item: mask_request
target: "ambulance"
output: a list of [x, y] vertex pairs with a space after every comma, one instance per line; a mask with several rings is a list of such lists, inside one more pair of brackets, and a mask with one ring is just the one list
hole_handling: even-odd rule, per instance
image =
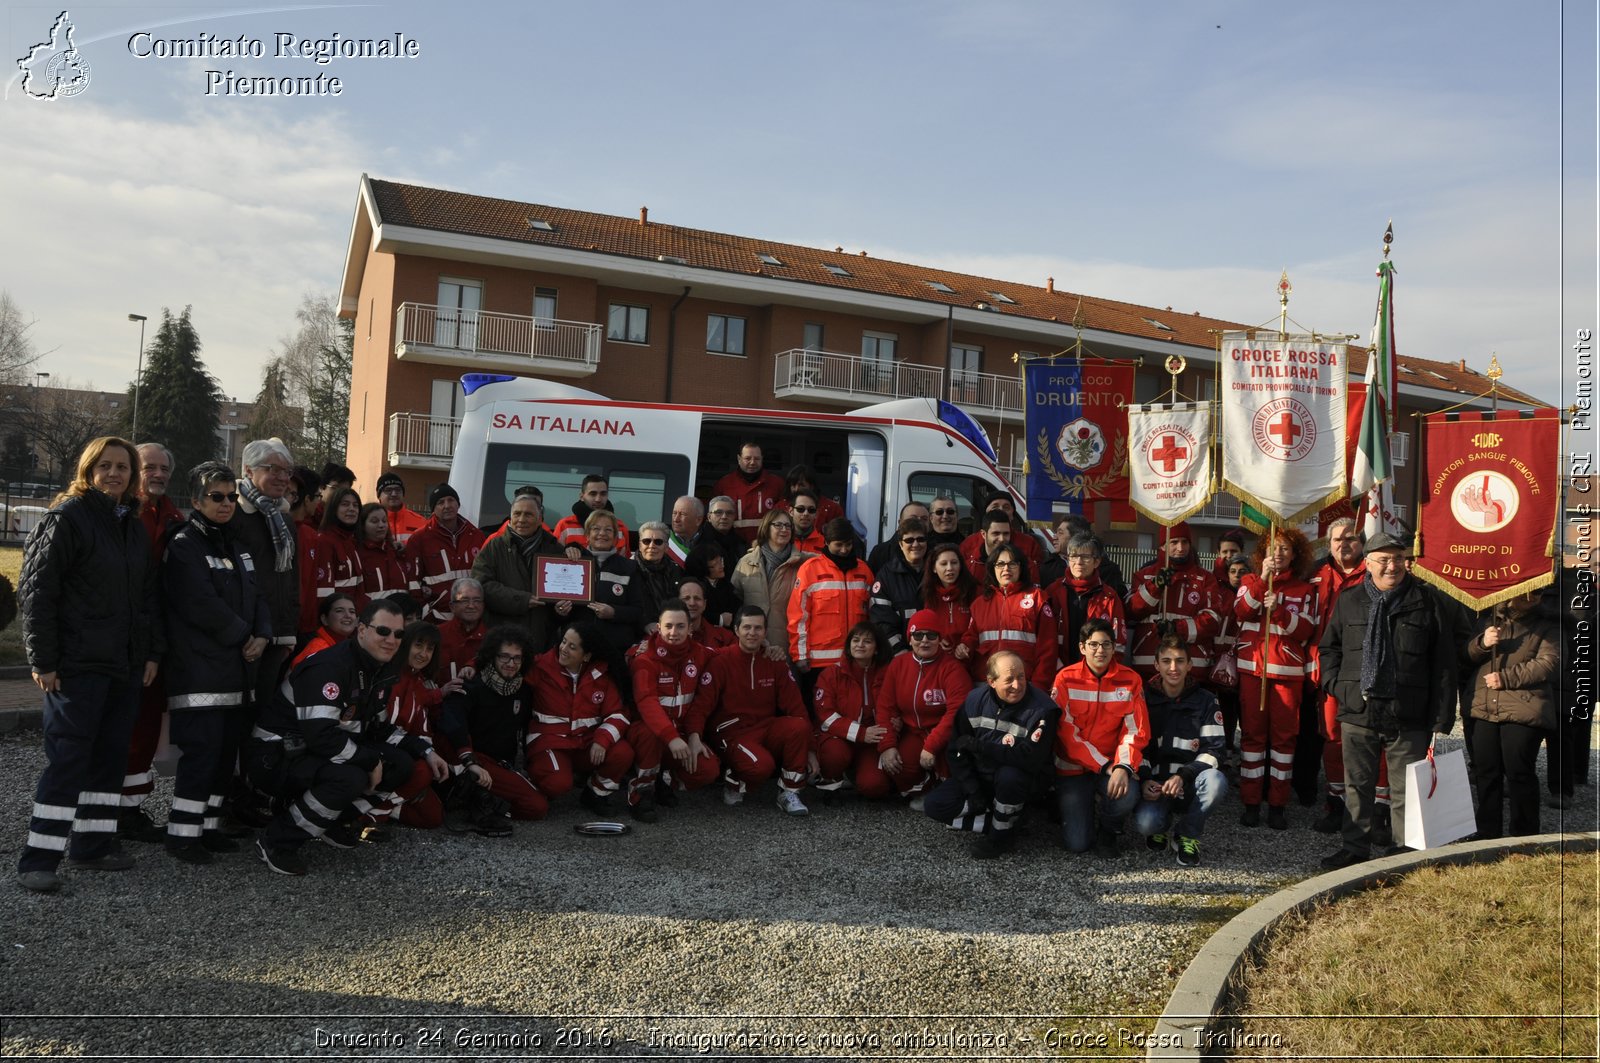
[[928, 398], [894, 400], [839, 414], [617, 401], [596, 393], [542, 379], [498, 374], [468, 374], [462, 378], [466, 404], [448, 480], [460, 495], [462, 512], [481, 527], [494, 527], [505, 519], [517, 488], [536, 484], [544, 494], [548, 524], [554, 525], [579, 496], [584, 476], [597, 473], [608, 477], [611, 503], [619, 518], [633, 529], [648, 520], [667, 520], [676, 498], [689, 493], [708, 501], [713, 484], [734, 468], [740, 447], [751, 440], [762, 447], [766, 468], [780, 476], [797, 463], [810, 466], [823, 493], [836, 498], [868, 547], [892, 537], [901, 505], [911, 500], [928, 502], [937, 496], [955, 499], [967, 532], [976, 509], [992, 492], [1010, 492], [1020, 513], [1024, 503], [996, 467], [994, 449], [982, 427], [955, 404]]

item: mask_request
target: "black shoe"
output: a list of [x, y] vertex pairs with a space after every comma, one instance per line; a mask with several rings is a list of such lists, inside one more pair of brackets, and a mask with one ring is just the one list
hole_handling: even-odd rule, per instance
[[657, 823], [658, 817], [654, 799], [646, 795], [630, 806], [630, 815], [637, 821], [644, 823]]
[[1326, 834], [1338, 833], [1342, 826], [1344, 811], [1343, 801], [1330, 797], [1326, 799], [1324, 815], [1313, 821], [1311, 827], [1316, 832]]
[[679, 802], [678, 794], [671, 784], [663, 780], [658, 780], [655, 787], [655, 802], [662, 807], [671, 808], [678, 806]]
[[241, 847], [237, 841], [229, 838], [219, 831], [212, 830], [204, 832], [199, 844], [207, 851], [213, 854], [223, 854], [239, 852]]
[[1286, 811], [1283, 806], [1269, 806], [1266, 821], [1268, 827], [1272, 829], [1281, 830], [1287, 829]]
[[54, 870], [37, 869], [28, 871], [22, 871], [18, 873], [18, 882], [21, 887], [34, 892], [46, 893], [58, 891], [62, 885], [61, 880]]
[[117, 834], [121, 838], [136, 842], [156, 844], [166, 842], [166, 832], [163, 826], [158, 826], [142, 808], [132, 808], [123, 811], [118, 818]]
[[393, 833], [371, 815], [363, 815], [356, 823], [357, 832], [360, 841], [367, 844], [386, 844], [393, 840]]
[[978, 835], [972, 840], [970, 851], [973, 858], [982, 860], [995, 859], [1011, 851], [1014, 845], [1014, 836], [1011, 830], [1000, 832], [986, 832]]
[[483, 837], [496, 838], [502, 838], [511, 836], [513, 832], [512, 822], [509, 814], [495, 811], [480, 816], [474, 824], [473, 831]]
[[333, 847], [341, 849], [354, 849], [360, 844], [360, 838], [356, 831], [346, 824], [337, 824], [328, 828], [318, 836], [319, 840]]
[[1098, 830], [1094, 850], [1096, 855], [1103, 858], [1113, 858], [1119, 856], [1119, 836], [1116, 832], [1102, 828]]
[[307, 865], [297, 849], [269, 848], [263, 838], [256, 841], [256, 851], [259, 859], [273, 871], [280, 874], [292, 876], [304, 876], [307, 872]]
[[266, 827], [272, 821], [272, 813], [268, 810], [256, 807], [241, 800], [234, 803], [229, 810], [226, 820], [230, 836], [242, 836], [234, 832], [242, 830], [259, 829]]
[[1389, 847], [1394, 844], [1389, 808], [1374, 809], [1372, 817], [1371, 836], [1371, 843], [1374, 849], [1380, 851]]
[[1367, 856], [1355, 853], [1347, 849], [1342, 848], [1325, 857], [1318, 864], [1324, 870], [1339, 870], [1368, 860]]
[[582, 789], [579, 796], [579, 802], [582, 807], [594, 814], [606, 818], [614, 817], [614, 806], [610, 794], [600, 794], [595, 792], [592, 787], [585, 785]]
[[209, 851], [197, 840], [179, 844], [167, 843], [165, 847], [168, 854], [182, 862], [195, 865], [204, 865], [213, 863], [215, 859], [214, 855]]
[[1168, 834], [1162, 833], [1147, 835], [1146, 842], [1147, 849], [1154, 851], [1164, 851], [1170, 846]]
[[111, 851], [100, 856], [86, 859], [68, 857], [65, 862], [68, 869], [116, 872], [130, 870], [135, 864], [134, 859], [119, 851]]
[[1244, 810], [1239, 821], [1241, 825], [1252, 828], [1260, 825], [1261, 821], [1260, 804], [1249, 804], [1244, 806]]

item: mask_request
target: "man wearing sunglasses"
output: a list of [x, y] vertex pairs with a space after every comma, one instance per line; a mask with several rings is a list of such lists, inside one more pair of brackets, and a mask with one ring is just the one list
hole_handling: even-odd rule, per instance
[[818, 521], [820, 506], [820, 496], [800, 490], [790, 497], [788, 506], [794, 522], [793, 542], [796, 548], [805, 552], [821, 554], [826, 550], [825, 543]]
[[[449, 769], [426, 739], [405, 733], [383, 719], [386, 700], [398, 673], [391, 665], [402, 641], [403, 616], [385, 599], [375, 599], [362, 611], [355, 636], [305, 660], [293, 669], [274, 702], [263, 708], [245, 758], [251, 780], [261, 791], [287, 802], [256, 841], [257, 856], [275, 873], [296, 876], [307, 873], [301, 847], [315, 837], [337, 848], [354, 848], [360, 839], [348, 824], [366, 804], [402, 801], [419, 793], [430, 781], [443, 781]], [[418, 760], [426, 762], [429, 772], [415, 771]]]

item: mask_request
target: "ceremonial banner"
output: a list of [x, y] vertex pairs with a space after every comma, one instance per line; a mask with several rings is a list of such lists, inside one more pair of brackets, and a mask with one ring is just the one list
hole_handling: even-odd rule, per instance
[[1167, 528], [1203, 509], [1212, 495], [1210, 446], [1211, 432], [1210, 403], [1201, 402], [1166, 405], [1130, 406], [1128, 435], [1130, 446], [1129, 497], [1134, 509]]
[[1350, 495], [1363, 496], [1364, 534], [1369, 538], [1381, 532], [1394, 534], [1400, 531], [1400, 523], [1394, 513], [1393, 482], [1390, 442], [1397, 396], [1393, 304], [1393, 264], [1384, 260], [1379, 266], [1380, 291], [1362, 389], [1362, 413], [1350, 475]]
[[1555, 534], [1559, 513], [1560, 486], [1557, 465], [1559, 414], [1552, 408], [1532, 412], [1443, 414], [1425, 418], [1424, 463], [1421, 472], [1425, 486], [1413, 573], [1477, 611], [1552, 583]]
[[1346, 345], [1309, 336], [1261, 333], [1253, 340], [1247, 332], [1225, 332], [1221, 342], [1223, 488], [1274, 522], [1292, 524], [1346, 495]]
[[1128, 457], [1126, 404], [1133, 394], [1134, 366], [1062, 359], [1053, 362], [1035, 361], [1026, 364], [1026, 434], [1028, 441], [1027, 520], [1050, 521], [1054, 502], [1065, 502], [1072, 513], [1083, 514], [1086, 504], [1102, 499], [1125, 503], [1128, 497]]

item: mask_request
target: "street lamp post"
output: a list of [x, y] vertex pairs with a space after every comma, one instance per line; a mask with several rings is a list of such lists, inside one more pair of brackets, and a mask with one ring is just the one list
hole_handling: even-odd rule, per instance
[[30, 481], [37, 482], [39, 435], [39, 404], [40, 390], [52, 374], [45, 371], [38, 371], [34, 374], [31, 417], [32, 427], [30, 446], [30, 466], [28, 473]]
[[131, 426], [131, 441], [137, 446], [138, 436], [138, 413], [140, 392], [142, 387], [142, 368], [144, 333], [146, 316], [132, 313], [128, 313], [129, 322], [136, 321], [140, 323], [140, 332], [137, 368], [134, 393]]

